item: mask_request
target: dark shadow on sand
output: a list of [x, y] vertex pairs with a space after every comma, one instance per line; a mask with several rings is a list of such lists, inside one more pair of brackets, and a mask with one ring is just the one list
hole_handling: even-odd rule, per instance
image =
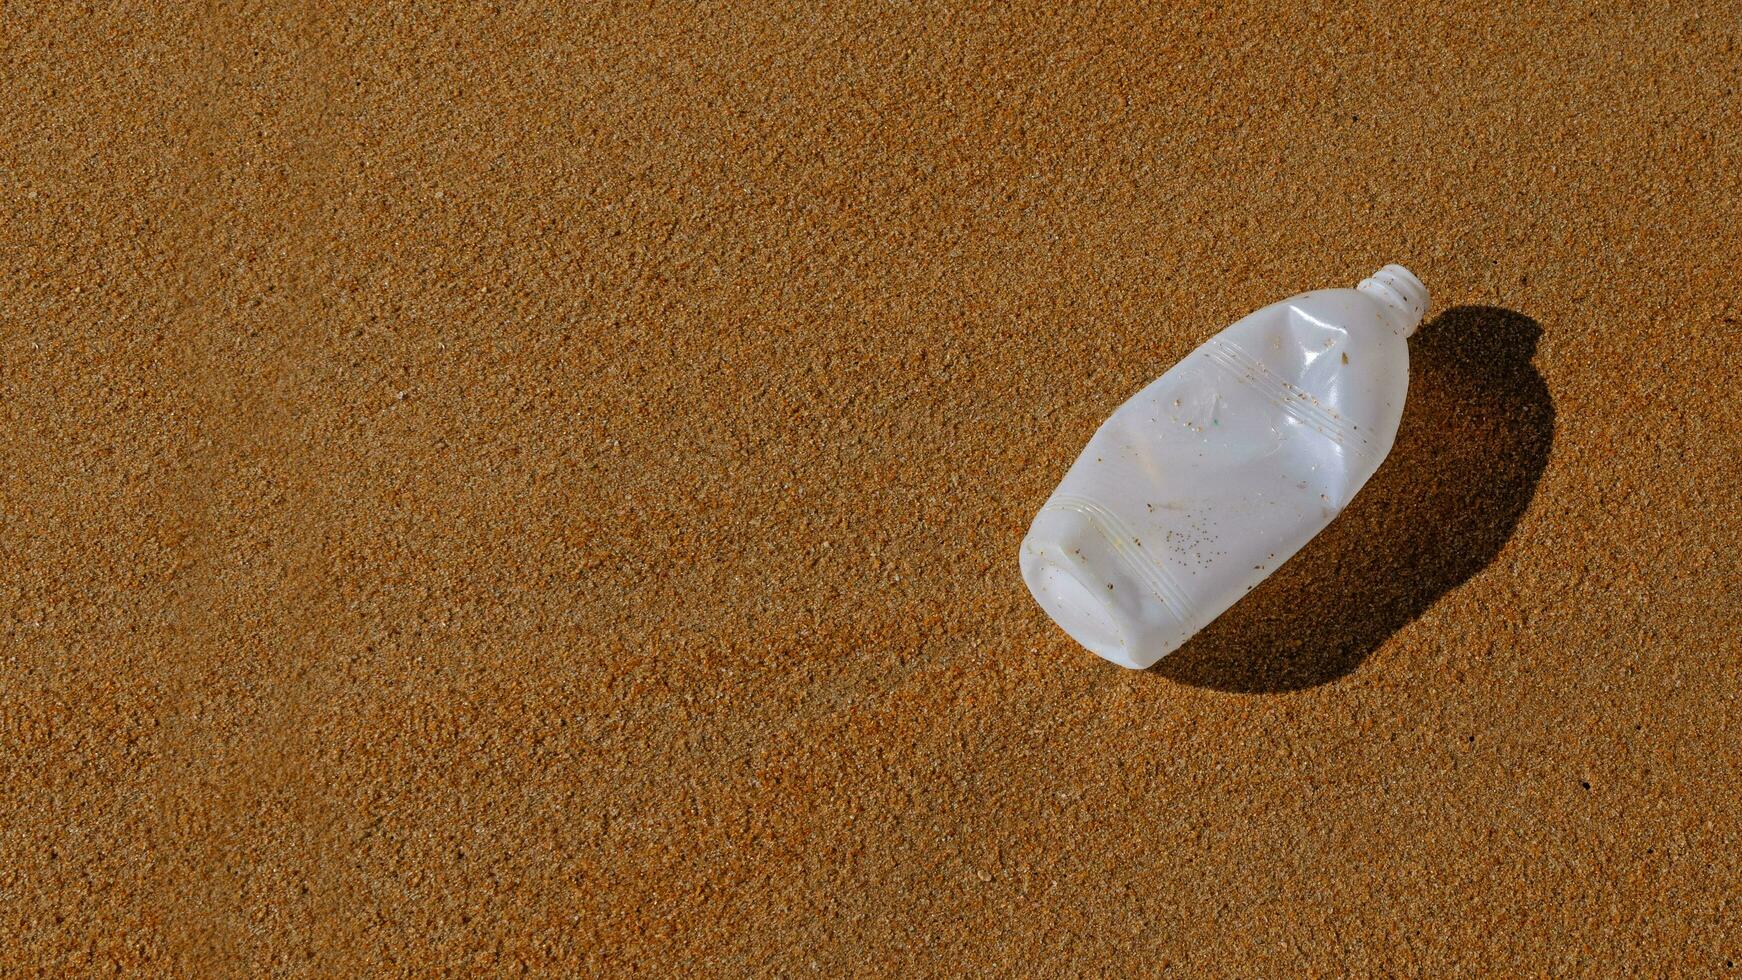
[[1550, 455], [1556, 413], [1546, 385], [1531, 361], [1542, 328], [1528, 317], [1499, 307], [1455, 307], [1424, 326], [1410, 341], [1411, 379], [1405, 413], [1391, 455], [1343, 514], [1265, 582], [1151, 671], [1184, 683], [1226, 691], [1258, 693], [1293, 691], [1331, 682], [1350, 673], [1392, 635], [1491, 562], [1507, 542], [1532, 499]]

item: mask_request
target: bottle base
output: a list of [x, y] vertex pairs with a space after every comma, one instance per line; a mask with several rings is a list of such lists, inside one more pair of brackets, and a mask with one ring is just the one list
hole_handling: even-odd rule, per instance
[[1180, 645], [1190, 634], [1172, 608], [1181, 598], [1166, 599], [1152, 581], [1162, 573], [1158, 567], [1146, 570], [1138, 565], [1147, 559], [1119, 545], [1121, 532], [1102, 525], [1092, 514], [1051, 505], [1042, 509], [1021, 548], [1020, 564], [1024, 581], [1039, 605], [1071, 638], [1096, 655], [1127, 668], [1143, 670]]

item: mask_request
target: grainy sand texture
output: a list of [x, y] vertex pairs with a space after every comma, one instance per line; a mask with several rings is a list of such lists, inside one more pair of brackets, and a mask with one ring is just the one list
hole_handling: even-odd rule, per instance
[[[1742, 965], [1742, 534], [1742, 7], [1735, 3], [1445, 5], [905, 3], [84, 4], [9, 2], [0, 7], [0, 974], [721, 976], [1723, 974]], [[1258, 306], [1309, 288], [1352, 285], [1387, 261], [1408, 264], [1434, 291], [1396, 450], [1345, 516], [1248, 599], [1151, 672], [1124, 672], [1078, 649], [1026, 595], [1015, 560], [1027, 523], [1104, 416], [1219, 328]]]

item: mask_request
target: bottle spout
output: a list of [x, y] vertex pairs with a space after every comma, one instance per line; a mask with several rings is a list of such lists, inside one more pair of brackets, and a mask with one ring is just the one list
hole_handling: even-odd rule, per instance
[[1404, 337], [1412, 335], [1421, 323], [1429, 304], [1429, 294], [1422, 282], [1402, 265], [1392, 264], [1384, 267], [1360, 283], [1356, 288], [1374, 298], [1389, 309], [1396, 311], [1401, 320], [1401, 332]]

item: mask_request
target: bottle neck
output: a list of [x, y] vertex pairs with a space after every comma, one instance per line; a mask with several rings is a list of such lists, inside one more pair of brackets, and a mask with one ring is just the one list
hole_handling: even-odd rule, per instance
[[1386, 266], [1361, 282], [1356, 289], [1374, 298], [1393, 315], [1394, 326], [1406, 338], [1414, 333], [1425, 315], [1429, 302], [1428, 290], [1415, 275], [1401, 265], [1392, 264]]

